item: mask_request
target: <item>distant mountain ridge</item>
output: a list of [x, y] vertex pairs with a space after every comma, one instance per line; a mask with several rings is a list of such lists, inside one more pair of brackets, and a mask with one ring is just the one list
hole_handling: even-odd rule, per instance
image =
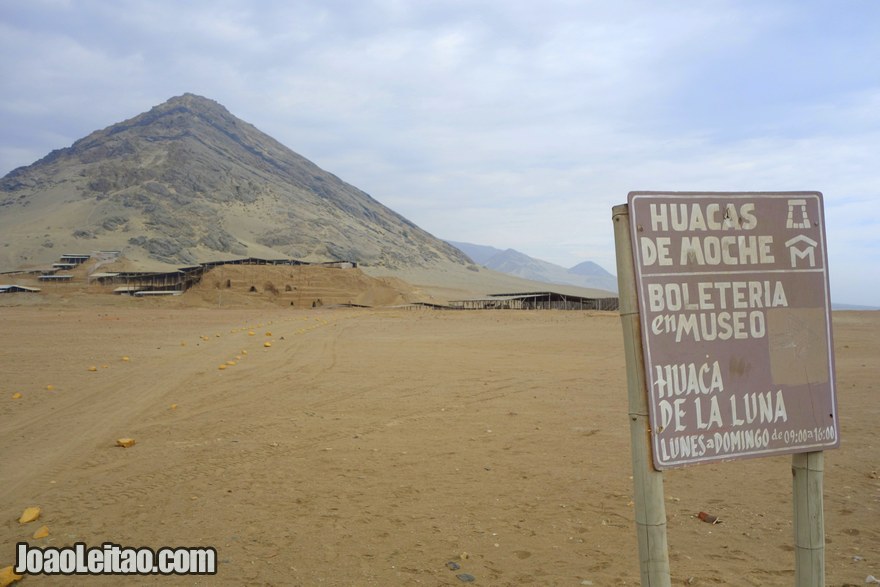
[[545, 261], [531, 257], [514, 249], [501, 250], [491, 246], [446, 240], [449, 244], [462, 251], [477, 263], [493, 270], [531, 280], [554, 284], [564, 284], [617, 292], [617, 278], [597, 264], [591, 261], [585, 261], [571, 268], [567, 268]]
[[28, 166], [15, 169], [0, 180], [0, 270], [55, 261], [60, 253], [120, 249], [128, 259], [178, 265], [248, 256], [276, 258], [283, 256], [312, 261], [341, 259], [390, 268], [425, 267], [451, 263], [464, 269], [470, 261], [458, 250], [441, 241], [355, 187], [324, 170], [231, 113], [219, 103], [190, 93], [173, 98], [135, 117], [94, 132]]

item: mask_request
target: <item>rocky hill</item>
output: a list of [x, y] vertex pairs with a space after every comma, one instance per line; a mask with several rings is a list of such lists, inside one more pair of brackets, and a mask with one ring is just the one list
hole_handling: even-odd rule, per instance
[[386, 268], [429, 267], [436, 264], [465, 266], [471, 262], [462, 252], [431, 235], [360, 190], [319, 167], [232, 114], [216, 102], [190, 93], [171, 99], [145, 113], [93, 133], [27, 167], [18, 168], [0, 180], [0, 270], [51, 262], [61, 253], [119, 249], [131, 260], [178, 265], [245, 256], [288, 257], [312, 261], [342, 259]]
[[605, 290], [609, 292], [617, 291], [617, 278], [594, 262], [586, 261], [571, 268], [567, 268], [532, 257], [513, 249], [503, 250], [490, 246], [451, 241], [447, 242], [465, 253], [477, 263], [492, 270], [530, 280], [547, 283], [573, 285], [578, 287]]

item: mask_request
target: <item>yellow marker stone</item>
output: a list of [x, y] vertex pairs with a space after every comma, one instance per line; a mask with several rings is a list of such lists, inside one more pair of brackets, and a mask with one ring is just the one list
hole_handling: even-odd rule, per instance
[[121, 360], [124, 362], [128, 362], [130, 360], [128, 356], [123, 356]]
[[12, 397], [13, 400], [20, 399], [23, 397], [21, 393], [19, 392], [17, 392], [13, 394]]
[[252, 330], [251, 330], [247, 332], [249, 336], [254, 336], [255, 334], [256, 333]]
[[226, 364], [222, 364], [218, 366], [219, 371], [220, 370], [224, 370], [228, 367], [227, 366]]
[[88, 367], [88, 371], [92, 372], [96, 372], [98, 367], [93, 365]]
[[265, 331], [265, 336], [267, 336], [271, 337], [272, 335], [273, 334], [269, 331], [267, 331], [266, 333]]
[[171, 404], [170, 409], [172, 410], [176, 410], [178, 406], [176, 403], [175, 404]]
[[24, 576], [15, 574], [12, 565], [0, 569], [0, 587], [7, 587], [13, 583], [20, 580]]
[[36, 539], [46, 538], [49, 534], [49, 530], [47, 526], [43, 525], [34, 533], [33, 538]]
[[41, 508], [38, 506], [33, 506], [25, 509], [18, 521], [21, 524], [29, 523], [36, 520], [40, 517], [41, 513]]
[[124, 448], [128, 448], [134, 445], [137, 442], [131, 438], [121, 438], [116, 440], [116, 446]]
[[234, 366], [236, 365], [236, 361], [230, 360], [229, 362], [228, 360], [226, 364], [230, 366]]
[[46, 388], [49, 391], [53, 391], [55, 388], [55, 386], [50, 384], [51, 385], [47, 385]]
[[267, 341], [265, 342], [264, 342], [263, 346], [267, 348], [272, 346], [271, 343], [272, 342]]

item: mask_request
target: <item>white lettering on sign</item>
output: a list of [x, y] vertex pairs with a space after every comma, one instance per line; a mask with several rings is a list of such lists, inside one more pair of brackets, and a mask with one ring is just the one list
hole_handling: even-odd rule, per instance
[[681, 237], [680, 265], [751, 265], [775, 263], [775, 258], [771, 251], [773, 240], [771, 235], [754, 236], [737, 235], [733, 236]]
[[776, 428], [770, 429], [766, 428], [748, 429], [740, 429], [727, 432], [717, 431], [711, 434], [689, 434], [660, 439], [660, 452], [665, 460], [676, 460], [681, 458], [700, 457], [706, 454], [718, 455], [735, 454], [745, 451], [767, 448], [771, 440], [789, 446], [794, 446], [816, 442], [833, 442], [836, 438], [836, 429], [831, 426], [792, 430]]
[[[833, 387], [827, 274], [821, 193], [803, 192], [765, 193], [730, 192], [725, 193], [631, 192], [629, 197], [630, 227], [649, 400], [654, 461], [659, 468], [831, 446], [838, 442]], [[825, 343], [812, 339], [823, 332], [827, 334]]]
[[[775, 256], [772, 252], [773, 235], [729, 235], [727, 236], [683, 236], [675, 242], [679, 251], [677, 263], [682, 266], [717, 266], [766, 265], [775, 263]], [[672, 237], [641, 237], [639, 241], [643, 267], [649, 267], [653, 265], [666, 266], [673, 266], [675, 261], [670, 250], [673, 244]]]
[[669, 266], [673, 264], [672, 260], [669, 253], [669, 247], [672, 240], [668, 237], [659, 237], [655, 239], [645, 237], [640, 240], [643, 263], [646, 267], [655, 264], [662, 266]]
[[754, 428], [707, 434], [712, 430], [719, 430], [726, 426], [736, 429], [753, 425], [774, 425], [789, 422], [782, 390], [759, 393], [747, 393], [740, 397], [733, 395], [729, 397], [731, 408], [725, 423], [717, 396], [693, 397], [691, 403], [695, 418], [688, 420], [687, 403], [683, 397], [672, 401], [664, 400], [659, 403], [661, 431], [671, 427], [674, 432], [688, 431], [687, 423], [696, 424], [696, 430], [705, 433], [676, 436], [664, 439], [660, 450], [669, 455], [699, 456], [707, 450], [714, 450], [715, 454], [735, 453], [745, 446], [752, 446], [754, 442], [768, 444], [771, 433], [766, 429], [758, 429], [757, 436]]
[[763, 309], [789, 306], [782, 281], [760, 281], [700, 282], [693, 284], [685, 283], [647, 284], [648, 310], [656, 314], [651, 320], [651, 332], [656, 335], [673, 334], [677, 343], [688, 337], [696, 342], [737, 339], [764, 338], [766, 334], [766, 318]]
[[656, 377], [654, 384], [657, 388], [657, 397], [661, 399], [676, 396], [695, 394], [706, 394], [723, 391], [724, 387], [719, 363], [715, 360], [712, 364], [704, 363], [698, 367], [695, 363], [674, 365], [655, 365]]
[[[764, 393], [750, 393], [740, 398], [734, 396], [730, 397], [732, 421], [733, 426], [740, 426], [744, 424], [752, 424], [757, 420], [761, 423], [768, 423], [787, 422], [788, 418], [783, 395], [781, 390], [777, 390], [775, 395], [768, 391]], [[742, 419], [738, 417], [738, 398], [740, 403]]]
[[651, 326], [652, 333], [656, 335], [667, 334], [674, 334], [676, 343], [688, 337], [697, 342], [738, 339], [760, 339], [766, 335], [766, 323], [764, 313], [756, 310], [751, 312], [740, 311], [675, 315], [671, 314], [656, 316], [653, 320]]
[[[768, 265], [775, 263], [776, 259], [772, 251], [773, 235], [738, 234], [722, 235], [692, 235], [676, 237], [668, 236], [643, 236], [638, 239], [642, 266], [647, 267], [655, 265], [662, 267], [678, 266], [735, 266]], [[650, 205], [650, 225], [653, 232], [665, 232], [748, 231], [756, 229], [758, 225], [754, 202], [739, 205], [714, 203], [706, 204], [680, 204], [658, 203]], [[673, 257], [673, 251], [678, 251], [677, 257]]]
[[650, 214], [652, 231], [673, 232], [689, 232], [713, 230], [752, 230], [758, 226], [754, 203], [745, 203], [740, 205], [711, 203], [704, 206], [700, 204], [679, 204], [659, 203], [650, 205]]
[[648, 308], [652, 312], [690, 310], [741, 309], [787, 307], [788, 303], [782, 281], [771, 281], [698, 282], [694, 288], [688, 283], [648, 284]]
[[[685, 429], [682, 419], [686, 414], [684, 407], [687, 399], [679, 396], [694, 395], [705, 395], [723, 391], [724, 387], [719, 363], [716, 361], [711, 364], [707, 362], [698, 366], [694, 363], [674, 365], [655, 365], [656, 377], [654, 383], [658, 393], [661, 420], [663, 428], [673, 425], [677, 432]], [[714, 395], [710, 401], [708, 423], [697, 427], [708, 428], [711, 424], [721, 426], [721, 417], [717, 399]], [[694, 398], [698, 423], [702, 420], [702, 405]]]
[[[711, 430], [715, 428], [722, 428], [725, 424], [718, 396], [724, 389], [719, 362], [705, 363], [698, 366], [694, 363], [673, 365], [656, 365], [654, 382], [657, 392], [661, 431], [671, 427], [676, 433], [687, 429], [686, 420], [689, 407], [693, 409], [694, 418], [688, 421], [695, 422], [697, 430]], [[788, 422], [788, 416], [782, 390], [759, 393], [755, 392], [729, 396], [730, 411], [726, 425], [733, 427], [757, 424], [774, 424]], [[688, 401], [687, 395], [695, 395]]]

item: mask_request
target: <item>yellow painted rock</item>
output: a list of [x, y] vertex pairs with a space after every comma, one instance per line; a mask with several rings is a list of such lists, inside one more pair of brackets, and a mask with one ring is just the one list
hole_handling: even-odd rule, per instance
[[248, 332], [249, 337], [250, 336], [254, 336], [255, 334], [255, 332], [251, 330], [251, 331]]
[[130, 360], [128, 356], [123, 356], [121, 359], [122, 361], [127, 362]]
[[101, 367], [104, 369], [110, 368], [109, 367], [109, 365], [105, 364], [104, 363]]
[[236, 365], [236, 361], [230, 360], [231, 361], [227, 361], [227, 365], [231, 366], [235, 366]]
[[220, 370], [224, 370], [228, 367], [226, 366], [228, 365], [222, 364], [218, 366], [219, 371]]
[[98, 367], [93, 365], [88, 367], [88, 371], [92, 372], [96, 372]]
[[33, 506], [25, 509], [18, 521], [22, 524], [28, 523], [36, 520], [40, 517], [41, 513], [41, 508], [38, 506]]
[[271, 342], [267, 341], [265, 342], [264, 342], [263, 346], [269, 348], [267, 347], [272, 347]]
[[267, 331], [266, 333], [265, 331], [265, 336], [271, 337], [272, 335], [273, 334], [269, 331]]
[[170, 409], [174, 410], [177, 409], [177, 404], [175, 403], [176, 404], [171, 404]]
[[244, 350], [241, 351], [243, 355], [246, 355], [247, 354], [247, 350], [242, 349]]
[[12, 395], [12, 399], [20, 399], [22, 398], [22, 394], [19, 392], [17, 392]]
[[137, 442], [131, 438], [121, 438], [116, 440], [116, 446], [124, 448], [128, 448], [134, 445]]
[[47, 526], [43, 525], [34, 533], [33, 538], [36, 539], [46, 538], [49, 534], [49, 530]]
[[50, 385], [52, 384], [48, 385], [47, 384], [46, 389], [49, 391], [53, 391], [55, 389], [54, 385]]
[[0, 569], [0, 587], [7, 587], [14, 582], [19, 581], [22, 577], [22, 575], [18, 575], [14, 573], [13, 567], [12, 565]]

